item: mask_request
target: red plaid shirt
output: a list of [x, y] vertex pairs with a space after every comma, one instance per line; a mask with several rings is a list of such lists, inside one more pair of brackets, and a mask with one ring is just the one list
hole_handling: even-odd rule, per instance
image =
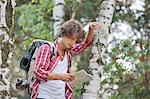
[[[48, 74], [52, 72], [52, 71], [55, 67], [58, 62], [60, 56], [59, 56], [58, 52], [57, 43], [55, 43], [55, 50], [54, 52], [55, 54], [51, 60], [50, 59], [51, 50], [50, 52], [50, 46], [49, 46], [46, 44], [42, 45], [39, 49], [37, 53], [36, 59], [35, 60], [33, 72], [34, 72], [34, 76], [36, 79], [30, 84], [30, 88], [29, 89], [31, 93], [31, 97], [32, 99], [36, 99], [36, 98], [38, 94], [38, 89], [40, 81], [46, 82], [47, 80]], [[83, 42], [79, 44], [75, 44], [71, 49], [67, 50], [68, 64], [69, 65], [68, 68], [71, 64], [71, 56], [74, 56], [78, 54], [88, 47], [90, 45], [88, 41], [89, 40], [84, 40]], [[66, 84], [66, 88], [65, 88], [66, 90], [65, 91], [66, 99], [72, 99], [72, 90], [71, 86], [67, 83]], [[69, 71], [69, 68], [68, 69]]]

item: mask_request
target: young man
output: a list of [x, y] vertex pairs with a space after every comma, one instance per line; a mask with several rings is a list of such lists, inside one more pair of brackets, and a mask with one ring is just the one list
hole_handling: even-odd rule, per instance
[[34, 69], [34, 76], [36, 79], [30, 84], [31, 98], [34, 99], [72, 99], [72, 91], [71, 86], [67, 83], [75, 78], [74, 75], [69, 72], [69, 70], [71, 63], [71, 57], [76, 55], [78, 54], [87, 48], [90, 44], [91, 43], [94, 36], [94, 31], [98, 29], [100, 29], [100, 24], [93, 22], [89, 23], [89, 31], [87, 35], [82, 41], [83, 35], [83, 28], [80, 22], [72, 19], [63, 24], [60, 30], [60, 35], [57, 39], [54, 44], [54, 47], [55, 49], [53, 58], [51, 60], [50, 57], [51, 47], [46, 44], [45, 44], [40, 47], [35, 60]]

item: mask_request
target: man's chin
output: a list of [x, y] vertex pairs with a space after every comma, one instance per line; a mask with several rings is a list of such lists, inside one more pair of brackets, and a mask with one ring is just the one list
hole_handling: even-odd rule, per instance
[[71, 47], [67, 47], [67, 49], [71, 49]]
[[71, 49], [72, 47], [73, 46], [68, 46], [67, 49]]

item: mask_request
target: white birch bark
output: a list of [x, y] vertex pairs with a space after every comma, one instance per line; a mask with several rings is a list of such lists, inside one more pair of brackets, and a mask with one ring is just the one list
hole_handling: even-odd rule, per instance
[[13, 51], [12, 53], [13, 45], [13, 40], [14, 32], [13, 34], [14, 28], [14, 12], [15, 0], [1, 0], [0, 3], [0, 99], [9, 99], [11, 97], [10, 94], [10, 86], [11, 74], [10, 74], [12, 67], [11, 69], [12, 65], [12, 59]]
[[63, 0], [53, 0], [54, 8], [53, 7], [53, 12], [54, 26], [54, 36], [55, 38], [58, 34], [59, 36], [59, 29], [63, 22], [64, 22], [65, 10], [64, 5], [65, 7], [65, 1]]
[[[92, 77], [93, 75], [93, 80], [90, 81], [89, 84], [84, 87], [85, 91], [86, 92], [82, 93], [82, 98], [85, 99], [100, 99], [99, 93], [100, 87], [101, 76], [103, 76], [103, 67], [105, 63], [106, 65], [107, 49], [107, 40], [109, 33], [109, 28], [111, 24], [113, 15], [115, 8], [115, 0], [104, 0], [101, 5], [100, 14], [99, 12], [98, 22], [100, 22], [103, 26], [101, 27], [103, 28], [96, 32], [96, 33], [93, 43], [91, 51], [92, 53], [92, 59], [91, 57], [89, 66], [91, 71]], [[108, 98], [103, 98], [106, 99]]]

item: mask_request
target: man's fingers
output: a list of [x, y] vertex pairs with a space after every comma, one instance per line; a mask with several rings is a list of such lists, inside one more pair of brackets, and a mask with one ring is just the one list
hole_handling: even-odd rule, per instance
[[96, 22], [95, 24], [97, 29], [100, 29], [101, 28], [101, 24]]
[[69, 74], [69, 76], [74, 77], [76, 76], [73, 74]]
[[75, 75], [73, 74], [68, 75], [73, 79], [75, 78]]
[[75, 77], [74, 74], [69, 74], [67, 77], [69, 80], [70, 81], [74, 80]]
[[101, 28], [101, 24], [99, 23], [96, 24], [98, 27], [99, 30]]
[[69, 73], [65, 73], [64, 75], [63, 73], [63, 78], [64, 76], [63, 81], [67, 81], [66, 82], [74, 80], [75, 76], [74, 74]]
[[90, 24], [90, 28], [96, 30], [101, 28], [101, 24], [97, 22], [93, 22]]

